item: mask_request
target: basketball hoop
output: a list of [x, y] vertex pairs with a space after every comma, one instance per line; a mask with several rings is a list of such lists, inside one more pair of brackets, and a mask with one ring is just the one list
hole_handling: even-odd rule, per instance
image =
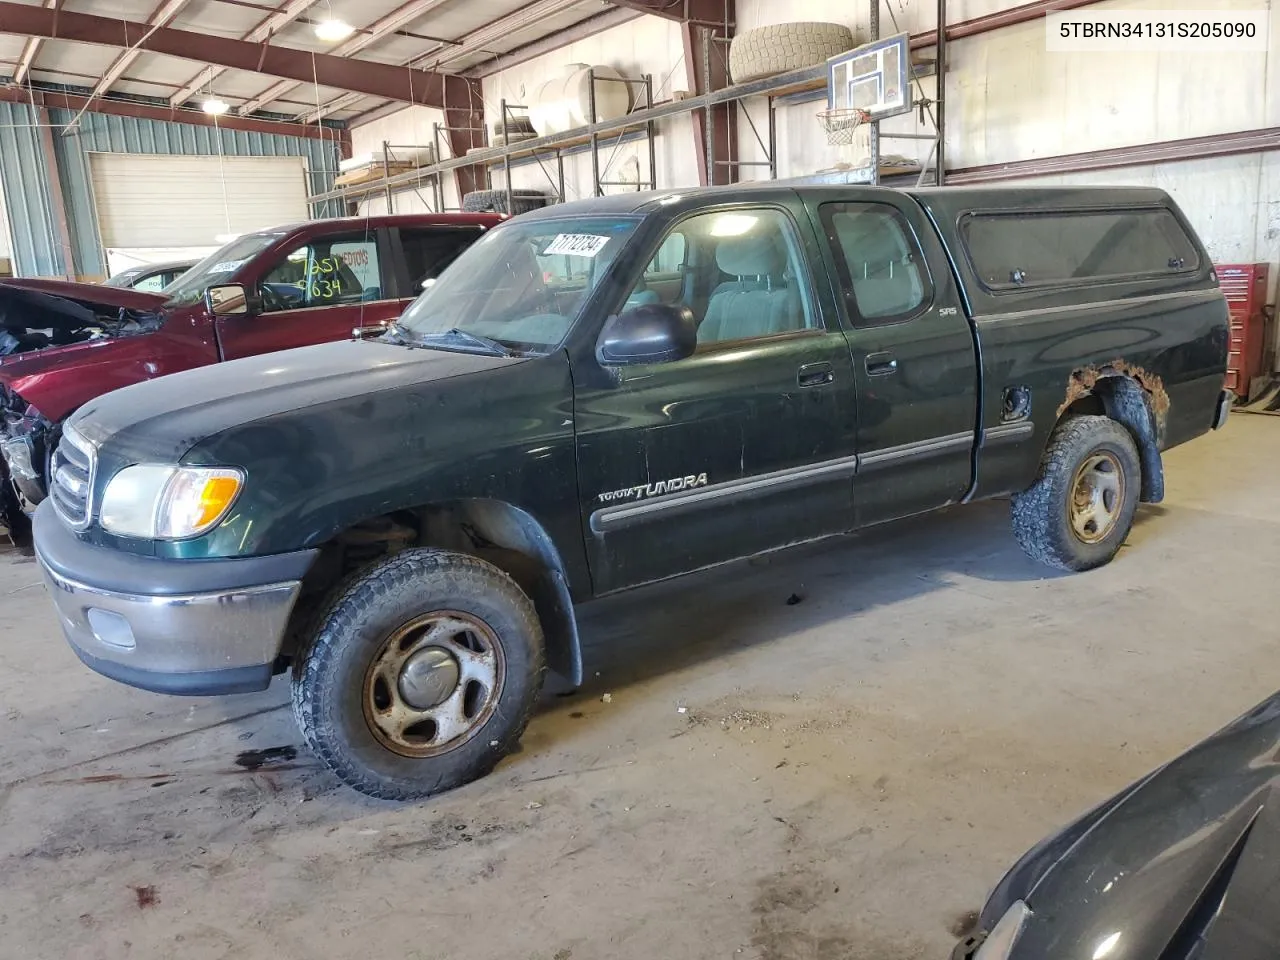
[[826, 132], [828, 145], [851, 145], [854, 141], [855, 132], [863, 124], [869, 122], [870, 118], [868, 111], [858, 108], [837, 108], [820, 111], [817, 116]]

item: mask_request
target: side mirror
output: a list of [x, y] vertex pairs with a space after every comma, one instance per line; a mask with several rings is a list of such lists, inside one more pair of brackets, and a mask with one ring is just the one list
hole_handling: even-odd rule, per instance
[[671, 362], [686, 358], [694, 353], [697, 345], [697, 322], [691, 310], [683, 306], [656, 303], [634, 306], [611, 318], [606, 324], [597, 343], [597, 360], [606, 365], [646, 364]]
[[256, 298], [251, 297], [242, 284], [228, 284], [209, 287], [205, 293], [205, 305], [208, 312], [214, 317], [243, 316], [258, 312]]

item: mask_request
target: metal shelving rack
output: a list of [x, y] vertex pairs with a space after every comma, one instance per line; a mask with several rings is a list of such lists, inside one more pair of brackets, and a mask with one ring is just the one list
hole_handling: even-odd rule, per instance
[[[411, 171], [314, 195], [308, 199], [313, 203], [336, 199], [349, 202], [382, 192], [416, 188], [429, 184], [444, 174], [468, 166], [498, 166], [509, 172], [511, 161], [524, 158], [555, 158], [562, 172], [559, 181], [563, 197], [562, 163], [565, 150], [588, 145], [592, 152], [597, 196], [610, 183], [601, 183], [599, 176], [599, 145], [601, 136], [636, 131], [648, 136], [651, 183], [654, 169], [654, 125], [656, 121], [689, 113], [709, 106], [763, 96], [768, 98], [771, 117], [778, 100], [791, 95], [824, 89], [827, 81], [826, 65], [821, 64], [772, 77], [731, 86], [683, 100], [651, 103], [652, 78], [622, 78], [625, 83], [645, 83], [647, 105], [618, 118], [586, 125], [557, 134], [467, 152], [464, 156], [447, 158]], [[776, 177], [776, 125], [770, 121], [767, 153], [771, 176]], [[504, 130], [509, 128], [506, 110], [519, 107], [504, 102]], [[444, 125], [436, 125], [435, 138], [439, 147]], [[606, 78], [594, 78], [597, 83]]]
[[[776, 113], [778, 104], [815, 101], [828, 84], [826, 63], [677, 100], [654, 103], [652, 75], [636, 78], [609, 78], [590, 75], [590, 113], [594, 117], [596, 82], [621, 82], [644, 88], [644, 105], [619, 118], [597, 122], [552, 135], [509, 143], [513, 111], [526, 108], [501, 100], [504, 145], [469, 150], [464, 156], [441, 159], [441, 147], [449, 128], [437, 123], [433, 132], [437, 162], [404, 173], [391, 175], [384, 151], [384, 178], [311, 196], [311, 204], [336, 199], [349, 203], [383, 191], [390, 211], [394, 192], [430, 185], [437, 212], [443, 210], [442, 175], [464, 167], [484, 166], [487, 184], [492, 188], [494, 169], [503, 170], [509, 208], [512, 201], [511, 171], [513, 160], [555, 160], [558, 175], [551, 179], [559, 199], [564, 200], [564, 152], [587, 146], [592, 154], [593, 194], [601, 196], [604, 187], [622, 184], [601, 179], [599, 149], [602, 135], [635, 133], [648, 139], [649, 180], [624, 185], [656, 188], [655, 122], [724, 103], [735, 103], [760, 96], [768, 99], [767, 139], [762, 138], [746, 110], [742, 111], [767, 158], [763, 161], [716, 161], [730, 164], [768, 166], [770, 179], [778, 179]], [[810, 181], [879, 183], [880, 176], [879, 125], [873, 126], [870, 164], [863, 168], [799, 178]], [[934, 101], [921, 101], [923, 110], [935, 105], [935, 133], [893, 135], [905, 139], [933, 140], [935, 164], [942, 159], [943, 126], [942, 97]], [[936, 61], [912, 62], [912, 82], [932, 74], [945, 59], [945, 39]], [[945, 0], [938, 0], [939, 16], [945, 18]], [[923, 182], [928, 161], [921, 166], [920, 178]], [[872, 24], [878, 34], [878, 13]]]

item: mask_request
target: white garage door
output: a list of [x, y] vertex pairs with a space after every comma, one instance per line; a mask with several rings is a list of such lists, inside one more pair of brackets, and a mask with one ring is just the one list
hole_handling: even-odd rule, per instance
[[240, 157], [144, 155], [112, 153], [90, 153], [94, 197], [102, 243], [106, 248], [160, 248], [205, 247], [219, 243], [218, 238], [308, 219], [305, 160], [299, 157]]

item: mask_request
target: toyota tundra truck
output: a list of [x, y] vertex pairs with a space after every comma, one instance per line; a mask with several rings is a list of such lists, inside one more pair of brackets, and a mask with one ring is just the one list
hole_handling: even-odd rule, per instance
[[[769, 185], [613, 195], [527, 213], [486, 232], [382, 334], [223, 363], [125, 388], [89, 401], [66, 421], [53, 461], [51, 497], [34, 513], [35, 550], [68, 641], [87, 666], [126, 684], [179, 695], [263, 690], [275, 674], [290, 671], [294, 714], [311, 748], [346, 784], [378, 798], [417, 799], [482, 776], [518, 743], [549, 667], [578, 684], [584, 672], [574, 605], [696, 570], [964, 502], [1011, 496], [1013, 534], [1034, 560], [1079, 572], [1109, 563], [1129, 533], [1138, 504], [1163, 498], [1162, 452], [1221, 425], [1227, 414], [1228, 308], [1206, 252], [1174, 202], [1158, 188], [914, 189]], [[204, 291], [209, 313], [231, 324], [251, 324], [252, 291], [230, 281]]]

